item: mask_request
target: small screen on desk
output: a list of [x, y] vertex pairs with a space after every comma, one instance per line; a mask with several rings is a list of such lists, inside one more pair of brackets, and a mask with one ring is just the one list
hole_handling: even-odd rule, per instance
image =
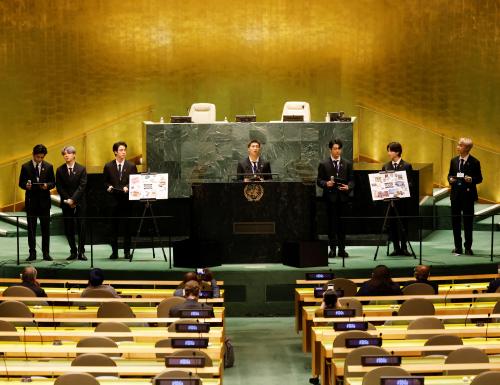
[[342, 331], [357, 330], [361, 330], [366, 331], [368, 328], [368, 322], [335, 322], [333, 326], [335, 331]]
[[401, 356], [386, 356], [374, 355], [371, 355], [367, 356], [362, 356], [361, 359], [361, 365], [364, 366], [400, 366], [401, 364]]
[[424, 377], [410, 376], [404, 377], [400, 377], [384, 376], [379, 380], [381, 380], [380, 384], [383, 385], [424, 385]]
[[171, 340], [171, 344], [172, 348], [207, 348], [208, 346], [208, 338], [172, 338]]
[[213, 290], [201, 290], [199, 294], [199, 297], [202, 298], [213, 298]]
[[197, 309], [195, 310], [181, 310], [180, 315], [181, 318], [213, 318], [214, 316], [213, 309]]
[[205, 357], [185, 357], [175, 356], [171, 356], [169, 357], [165, 357], [165, 366], [168, 367], [204, 367], [205, 365]]
[[354, 317], [356, 312], [355, 309], [324, 309], [324, 317], [327, 318], [343, 318]]
[[210, 324], [206, 323], [202, 323], [190, 324], [177, 323], [176, 322], [175, 327], [176, 332], [195, 333], [208, 333], [210, 330]]
[[377, 337], [373, 337], [371, 338], [346, 338], [345, 343], [345, 347], [348, 348], [355, 348], [363, 346], [381, 346], [382, 344], [382, 339]]
[[180, 379], [157, 379], [154, 381], [154, 385], [201, 385], [201, 380], [199, 379], [187, 379], [184, 378]]
[[[315, 288], [314, 289], [314, 297], [317, 298], [322, 298], [324, 294], [325, 290], [329, 290], [322, 287], [317, 287]], [[344, 296], [344, 291], [342, 290], [335, 290], [335, 292], [338, 298], [340, 298]]]
[[330, 280], [335, 278], [334, 273], [306, 273], [306, 280]]

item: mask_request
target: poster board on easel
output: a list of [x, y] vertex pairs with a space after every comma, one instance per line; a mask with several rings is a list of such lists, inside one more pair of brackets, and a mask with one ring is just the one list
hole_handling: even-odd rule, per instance
[[129, 180], [129, 200], [163, 200], [168, 199], [168, 173], [144, 173], [142, 174], [131, 174]]
[[410, 198], [410, 190], [406, 171], [394, 171], [384, 172], [373, 173], [368, 175], [369, 177], [370, 187], [373, 201], [387, 200], [391, 199]]

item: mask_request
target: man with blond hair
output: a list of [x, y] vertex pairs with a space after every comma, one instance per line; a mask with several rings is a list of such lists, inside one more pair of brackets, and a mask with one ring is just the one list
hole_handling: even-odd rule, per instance
[[[61, 199], [61, 205], [64, 223], [64, 229], [67, 240], [70, 247], [70, 255], [66, 260], [87, 260], [84, 247], [85, 243], [85, 222], [86, 198], [85, 193], [87, 182], [87, 175], [86, 168], [82, 165], [76, 162], [76, 149], [72, 146], [66, 146], [60, 151], [65, 163], [58, 168], [56, 172], [56, 187]], [[78, 245], [75, 239], [75, 232], [78, 236]]]
[[472, 233], [474, 213], [474, 202], [478, 200], [478, 195], [476, 185], [482, 182], [482, 177], [480, 163], [478, 159], [469, 154], [473, 146], [472, 139], [463, 137], [459, 139], [456, 149], [459, 155], [455, 157], [451, 160], [448, 176], [448, 180], [451, 186], [451, 192], [450, 196], [451, 202], [452, 223], [454, 240], [454, 248], [451, 253], [458, 255], [463, 253], [461, 231], [461, 225], [463, 219], [464, 235], [465, 240], [463, 246], [467, 255], [473, 255], [472, 246]]

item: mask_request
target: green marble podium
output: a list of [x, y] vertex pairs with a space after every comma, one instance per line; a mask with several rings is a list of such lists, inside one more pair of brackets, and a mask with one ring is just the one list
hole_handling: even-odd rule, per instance
[[247, 156], [247, 145], [250, 140], [257, 139], [262, 143], [262, 156], [271, 163], [272, 172], [279, 174], [279, 180], [283, 182], [312, 182], [316, 179], [318, 163], [329, 155], [328, 142], [333, 138], [341, 138], [344, 143], [343, 157], [352, 160], [353, 152], [353, 122], [270, 122], [193, 124], [189, 123], [169, 124], [156, 123], [147, 121], [143, 123], [143, 153], [147, 169], [151, 172], [169, 173], [169, 196], [173, 198], [191, 197], [191, 184], [196, 183], [227, 182], [236, 172], [237, 162]]

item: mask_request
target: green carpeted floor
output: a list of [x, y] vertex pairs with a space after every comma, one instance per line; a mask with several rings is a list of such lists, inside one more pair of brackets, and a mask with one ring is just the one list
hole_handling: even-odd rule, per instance
[[226, 369], [224, 375], [224, 385], [269, 385], [273, 384], [292, 385], [301, 385], [308, 384], [311, 366], [311, 355], [301, 352], [301, 340], [294, 330], [294, 319], [290, 317], [275, 317], [271, 318], [226, 318], [226, 334], [234, 343], [236, 362], [235, 367]]

